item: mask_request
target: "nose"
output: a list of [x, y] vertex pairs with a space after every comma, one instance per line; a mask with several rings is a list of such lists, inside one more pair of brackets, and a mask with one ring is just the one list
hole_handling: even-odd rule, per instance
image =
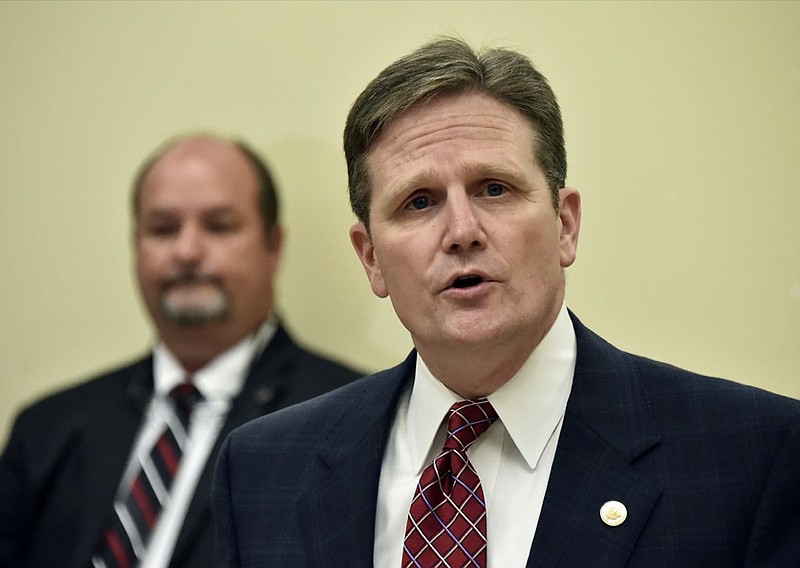
[[486, 245], [486, 235], [477, 213], [476, 206], [465, 192], [449, 192], [445, 208], [446, 212], [446, 226], [443, 246], [447, 252], [460, 252], [472, 249], [483, 249]]
[[173, 252], [176, 259], [182, 263], [187, 264], [192, 264], [197, 263], [201, 260], [204, 253], [204, 242], [202, 230], [190, 224], [184, 224], [181, 228], [174, 241]]

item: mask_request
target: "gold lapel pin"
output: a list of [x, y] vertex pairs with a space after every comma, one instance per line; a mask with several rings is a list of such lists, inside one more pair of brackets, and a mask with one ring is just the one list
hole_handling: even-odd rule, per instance
[[628, 513], [625, 505], [618, 501], [607, 501], [600, 509], [600, 519], [607, 525], [613, 527], [621, 525], [627, 518]]

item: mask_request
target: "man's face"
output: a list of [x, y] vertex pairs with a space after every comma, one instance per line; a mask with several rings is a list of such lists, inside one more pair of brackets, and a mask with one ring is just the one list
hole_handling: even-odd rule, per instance
[[274, 280], [280, 253], [280, 233], [278, 229], [267, 237], [258, 207], [258, 187], [255, 172], [239, 151], [226, 143], [214, 139], [196, 138], [179, 143], [158, 160], [143, 181], [139, 198], [139, 211], [136, 221], [136, 266], [139, 285], [147, 308], [161, 334], [218, 324], [236, 340], [254, 331], [272, 309]]
[[370, 232], [359, 222], [351, 228], [351, 239], [366, 270], [373, 292], [380, 297], [390, 297], [396, 312], [423, 356], [441, 348], [447, 353], [498, 346], [532, 350], [551, 326], [565, 298], [563, 268], [574, 262], [580, 218], [580, 199], [576, 189], [561, 189], [559, 213], [554, 210], [547, 182], [534, 154], [532, 127], [517, 110], [479, 93], [439, 97], [409, 109], [380, 134], [367, 157], [371, 182]]

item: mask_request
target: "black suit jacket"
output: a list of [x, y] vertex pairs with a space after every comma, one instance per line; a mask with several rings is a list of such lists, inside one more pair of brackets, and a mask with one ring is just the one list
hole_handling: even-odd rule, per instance
[[[578, 343], [575, 376], [542, 509], [527, 566], [551, 568], [769, 567], [794, 568], [800, 567], [800, 402], [749, 387], [699, 376], [677, 368], [620, 352], [573, 319]], [[414, 352], [402, 365], [356, 382], [314, 400], [259, 419], [232, 432], [220, 454], [214, 487], [214, 504], [218, 535], [218, 567], [372, 567], [377, 493], [384, 450], [400, 394], [414, 375]], [[600, 507], [611, 499], [627, 505], [627, 521], [611, 528], [600, 519]]]
[[[153, 389], [152, 355], [141, 360], [44, 399], [19, 414], [0, 462], [0, 567], [87, 568], [100, 533], [110, 514], [113, 500]], [[360, 374], [299, 347], [280, 326], [262, 354], [252, 365], [241, 393], [235, 400], [197, 487], [175, 549], [171, 567], [210, 567], [213, 557], [213, 525], [211, 517], [210, 493], [214, 463], [223, 439], [234, 427], [252, 419], [310, 398], [350, 382]]]

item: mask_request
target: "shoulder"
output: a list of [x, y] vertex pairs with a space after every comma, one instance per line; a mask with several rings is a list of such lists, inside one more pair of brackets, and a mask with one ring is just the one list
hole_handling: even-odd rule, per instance
[[287, 436], [307, 436], [311, 431], [313, 436], [321, 436], [329, 430], [334, 420], [344, 415], [352, 409], [375, 397], [377, 392], [383, 390], [380, 378], [385, 372], [360, 378], [345, 385], [310, 399], [282, 409], [251, 421], [235, 429], [230, 437], [240, 441], [251, 440], [264, 443]]
[[322, 375], [349, 382], [356, 378], [365, 376], [367, 373], [353, 368], [349, 365], [330, 356], [304, 346], [296, 345], [297, 351], [296, 365], [300, 369]]
[[44, 432], [54, 429], [67, 430], [77, 422], [85, 422], [96, 421], [109, 412], [117, 412], [128, 400], [131, 381], [140, 371], [146, 376], [152, 376], [150, 355], [137, 360], [81, 380], [67, 387], [56, 390], [44, 395], [21, 410], [18, 414], [13, 428], [13, 432], [27, 431]]
[[674, 397], [678, 399], [717, 400], [721, 406], [733, 405], [737, 406], [770, 407], [785, 408], [790, 413], [796, 412], [800, 406], [800, 401], [728, 379], [703, 375], [677, 366], [620, 350], [584, 326], [575, 316], [571, 314], [576, 334], [578, 353], [576, 374], [591, 376], [596, 380], [612, 384], [616, 381], [636, 381], [653, 397]]
[[722, 378], [703, 375], [664, 363], [637, 356], [630, 356], [638, 371], [641, 383], [655, 412], [662, 408], [670, 414], [662, 418], [676, 424], [695, 416], [711, 427], [717, 426], [750, 431], [759, 431], [775, 427], [781, 427], [800, 418], [800, 401], [753, 386]]
[[578, 359], [576, 367], [576, 388], [586, 394], [585, 400], [597, 405], [597, 400], [608, 400], [610, 404], [629, 405], [643, 399], [646, 406], [658, 422], [662, 430], [695, 432], [700, 428], [730, 432], [745, 431], [749, 433], [782, 430], [800, 417], [800, 401], [727, 379], [703, 375], [670, 364], [620, 350], [586, 328], [573, 316], [578, 344]]
[[282, 324], [277, 329], [274, 336], [255, 363], [254, 370], [269, 369], [282, 376], [301, 375], [312, 381], [320, 380], [330, 387], [340, 386], [367, 374], [355, 368], [330, 356], [321, 353], [298, 342]]
[[354, 380], [343, 386], [253, 420], [235, 429], [228, 437], [232, 451], [252, 445], [263, 447], [313, 443], [338, 433], [350, 431], [357, 432], [377, 423], [385, 422], [393, 412], [400, 394], [413, 370], [414, 356], [410, 355], [406, 361], [396, 367]]
[[[265, 390], [270, 391], [274, 396], [269, 408], [270, 411], [291, 406], [343, 386], [361, 377], [365, 374], [298, 344], [289, 334], [284, 327], [279, 326], [274, 336], [253, 363], [244, 386], [242, 400], [246, 400], [249, 394]], [[266, 409], [262, 409], [258, 414], [263, 414]]]

